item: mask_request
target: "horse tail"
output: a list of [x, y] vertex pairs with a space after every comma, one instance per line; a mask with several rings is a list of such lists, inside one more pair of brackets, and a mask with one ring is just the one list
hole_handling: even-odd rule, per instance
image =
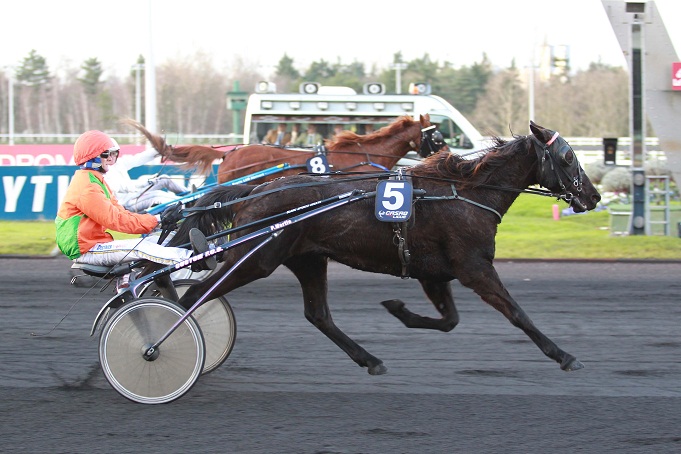
[[236, 213], [234, 209], [234, 204], [229, 204], [220, 208], [200, 209], [206, 207], [215, 207], [217, 202], [224, 204], [249, 195], [257, 185], [232, 185], [230, 186], [218, 186], [196, 200], [192, 208], [199, 208], [199, 210], [191, 211], [181, 224], [173, 238], [169, 241], [168, 246], [177, 246], [189, 243], [189, 231], [193, 228], [197, 228], [207, 236], [220, 232], [229, 228]]
[[224, 158], [225, 152], [221, 151], [209, 146], [197, 145], [187, 145], [185, 146], [171, 146], [167, 158], [175, 162], [183, 163], [182, 168], [187, 169], [195, 168], [198, 173], [205, 175], [209, 175], [212, 171], [212, 166], [215, 161]]
[[145, 136], [152, 146], [164, 159], [168, 159], [168, 155], [172, 152], [172, 146], [168, 145], [163, 137], [159, 136], [161, 135], [154, 134], [147, 130], [143, 125], [136, 121], [129, 118], [121, 119], [121, 123], [131, 126], [141, 132]]
[[133, 127], [142, 133], [162, 157], [163, 161], [168, 160], [183, 164], [181, 167], [186, 170], [195, 168], [198, 173], [205, 175], [209, 175], [212, 170], [212, 166], [213, 162], [224, 157], [224, 152], [208, 146], [195, 145], [181, 146], [174, 146], [167, 144], [164, 138], [147, 130], [143, 125], [136, 121], [131, 119], [124, 119], [120, 122]]

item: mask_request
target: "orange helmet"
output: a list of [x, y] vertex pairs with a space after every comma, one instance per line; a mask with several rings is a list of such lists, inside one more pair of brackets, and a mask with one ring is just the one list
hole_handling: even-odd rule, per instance
[[120, 148], [117, 142], [106, 134], [97, 130], [92, 130], [84, 133], [75, 141], [73, 157], [76, 164], [81, 165], [93, 159], [99, 157], [103, 152], [119, 151]]

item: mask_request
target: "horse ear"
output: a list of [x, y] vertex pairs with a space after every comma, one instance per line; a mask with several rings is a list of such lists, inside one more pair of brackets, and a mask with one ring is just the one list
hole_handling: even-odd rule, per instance
[[533, 135], [537, 136], [538, 138], [543, 139], [543, 132], [546, 129], [542, 127], [530, 120], [530, 129]]
[[420, 114], [420, 124], [424, 127], [430, 125], [430, 117], [428, 113], [424, 114]]

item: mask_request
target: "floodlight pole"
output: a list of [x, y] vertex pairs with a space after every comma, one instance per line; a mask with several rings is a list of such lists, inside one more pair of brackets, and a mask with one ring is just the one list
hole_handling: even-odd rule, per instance
[[401, 94], [401, 72], [406, 69], [407, 69], [408, 65], [406, 63], [399, 62], [391, 64], [391, 69], [394, 69], [396, 72], [396, 94]]
[[141, 123], [141, 72], [144, 68], [144, 64], [136, 64], [131, 67], [136, 72], [135, 79], [135, 85], [136, 89], [135, 94], [135, 118], [138, 123]]
[[[644, 111], [645, 113], [643, 83], [644, 71], [644, 33], [642, 12], [638, 8], [644, 8], [646, 4], [636, 4], [631, 6], [634, 11], [631, 27], [631, 105], [631, 159], [632, 181], [632, 212], [629, 233], [633, 235], [645, 235], [646, 218], [645, 207], [645, 173], [644, 169], [645, 155], [645, 130]], [[630, 4], [626, 3], [628, 8]]]

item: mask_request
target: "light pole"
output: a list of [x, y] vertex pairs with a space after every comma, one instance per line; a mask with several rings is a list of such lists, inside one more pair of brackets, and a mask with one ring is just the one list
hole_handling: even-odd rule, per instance
[[141, 123], [141, 77], [140, 73], [144, 68], [144, 64], [136, 64], [131, 67], [136, 72], [135, 81], [136, 85], [135, 100], [135, 118], [138, 123]]
[[639, 3], [627, 2], [626, 7], [626, 12], [633, 13], [631, 24], [631, 61], [630, 82], [631, 110], [630, 128], [632, 140], [631, 151], [632, 186], [632, 212], [629, 231], [630, 235], [645, 235], [646, 220], [645, 203], [645, 175], [644, 166], [646, 149], [645, 148], [645, 121], [644, 78], [645, 40], [644, 23], [645, 3]]
[[136, 82], [135, 105], [135, 118], [138, 123], [141, 123], [141, 77], [140, 73], [144, 68], [144, 64], [135, 64], [132, 68], [136, 73]]
[[[131, 69], [135, 71], [135, 85], [136, 89], [135, 94], [135, 119], [137, 123], [141, 124], [141, 77], [140, 73], [144, 68], [144, 64], [137, 64], [133, 65]], [[137, 136], [137, 142], [141, 144], [141, 136], [138, 131], [135, 135]]]
[[396, 63], [391, 64], [391, 69], [394, 69], [396, 72], [396, 94], [401, 94], [401, 71], [407, 69], [408, 65], [406, 63], [398, 62]]

